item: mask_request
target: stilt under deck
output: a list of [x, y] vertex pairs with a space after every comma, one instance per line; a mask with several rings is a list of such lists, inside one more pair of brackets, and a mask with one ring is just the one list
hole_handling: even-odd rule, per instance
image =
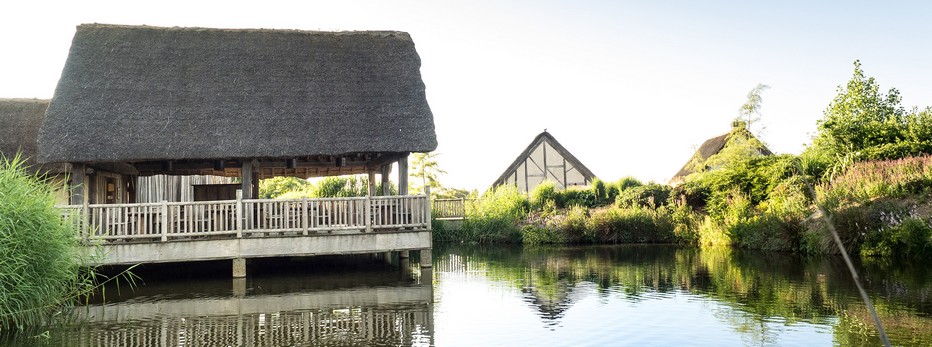
[[300, 199], [288, 200], [248, 199], [202, 202], [78, 205], [61, 206], [67, 217], [82, 230], [81, 236], [91, 253], [101, 249], [104, 257], [91, 260], [100, 265], [176, 262], [228, 259], [234, 260], [234, 277], [245, 276], [245, 259], [251, 258], [375, 253], [413, 250], [422, 251], [422, 266], [429, 267], [431, 240], [430, 201], [426, 195], [403, 195], [348, 198]]

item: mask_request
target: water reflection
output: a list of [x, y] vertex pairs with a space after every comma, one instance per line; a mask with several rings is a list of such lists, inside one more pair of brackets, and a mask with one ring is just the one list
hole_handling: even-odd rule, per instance
[[275, 274], [240, 280], [217, 278], [193, 282], [159, 279], [138, 287], [134, 292], [110, 296], [107, 304], [95, 304], [80, 308], [77, 312], [86, 323], [56, 335], [64, 340], [63, 345], [98, 346], [339, 346], [354, 345], [377, 346], [432, 346], [432, 290], [429, 272], [415, 272], [408, 268], [395, 269], [369, 264], [369, 268], [349, 271], [329, 270], [285, 275]]
[[[872, 322], [843, 263], [835, 257], [808, 258], [785, 254], [722, 249], [703, 250], [661, 246], [623, 246], [526, 249], [497, 247], [491, 248], [457, 246], [435, 251], [435, 266], [442, 292], [448, 292], [447, 286], [465, 286], [464, 282], [476, 282], [488, 287], [501, 286], [499, 292], [506, 293], [511, 289], [537, 317], [544, 329], [525, 335], [525, 339], [542, 338], [567, 344], [593, 344], [591, 338], [596, 337], [619, 344], [632, 344], [636, 341], [657, 345], [669, 345], [679, 343], [729, 345], [810, 345], [822, 342], [853, 346], [878, 344]], [[906, 264], [869, 263], [859, 265], [862, 276], [893, 342], [898, 345], [932, 345], [932, 284], [928, 280], [929, 270]], [[438, 313], [437, 320], [455, 320], [452, 308], [448, 314]], [[442, 297], [437, 303], [438, 307], [455, 305]], [[514, 331], [529, 329], [518, 325], [509, 328]], [[638, 334], [629, 335], [631, 327], [637, 327]], [[447, 341], [446, 336], [437, 335], [437, 341]], [[695, 319], [681, 319], [691, 314]]]

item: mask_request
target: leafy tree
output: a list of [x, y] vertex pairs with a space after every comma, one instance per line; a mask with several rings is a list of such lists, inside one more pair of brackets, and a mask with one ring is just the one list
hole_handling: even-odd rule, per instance
[[759, 123], [761, 117], [760, 112], [762, 100], [762, 96], [761, 95], [763, 91], [770, 88], [769, 85], [759, 84], [747, 93], [747, 100], [739, 109], [739, 116], [736, 120], [745, 122], [749, 131], [757, 123]]
[[434, 152], [428, 153], [416, 153], [412, 154], [412, 169], [415, 177], [421, 178], [422, 182], [421, 187], [412, 187], [412, 191], [423, 191], [425, 186], [429, 185], [433, 191], [439, 190], [442, 187], [439, 181], [439, 176], [447, 172], [441, 169], [440, 168], [437, 159], [438, 153]]
[[885, 94], [880, 92], [878, 84], [873, 77], [866, 77], [859, 61], [854, 61], [854, 76], [844, 87], [839, 86], [837, 95], [824, 112], [824, 118], [818, 122], [818, 133], [813, 144], [816, 149], [826, 152], [833, 157], [843, 157], [851, 153], [859, 159], [886, 159], [887, 155], [877, 152], [885, 145], [898, 143], [905, 140], [904, 127], [907, 113], [900, 104], [901, 98], [898, 90], [892, 88]]

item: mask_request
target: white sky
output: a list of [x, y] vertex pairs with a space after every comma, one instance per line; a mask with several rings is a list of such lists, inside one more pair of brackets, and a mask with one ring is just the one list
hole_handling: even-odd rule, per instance
[[763, 95], [763, 139], [777, 153], [800, 153], [839, 86], [851, 78], [854, 59], [860, 59], [867, 74], [876, 78], [884, 90], [894, 87], [901, 91], [906, 108], [932, 106], [932, 2], [882, 1], [784, 1], [756, 5], [743, 1], [276, 1], [85, 1], [17, 1], [0, 6], [0, 97], [51, 98], [64, 63], [76, 25], [91, 22], [140, 25], [323, 30], [398, 30], [410, 32], [422, 60], [422, 74], [435, 121], [440, 165], [449, 173], [440, 179], [445, 186], [485, 190], [544, 127], [599, 177], [611, 181], [626, 176], [665, 183], [705, 139], [727, 132], [747, 92], [759, 82], [772, 86]]

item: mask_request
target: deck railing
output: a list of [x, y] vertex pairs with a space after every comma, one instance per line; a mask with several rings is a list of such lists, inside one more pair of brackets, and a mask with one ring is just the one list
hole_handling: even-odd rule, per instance
[[391, 196], [285, 200], [253, 199], [201, 202], [171, 202], [128, 204], [60, 205], [64, 216], [82, 230], [82, 238], [109, 241], [166, 241], [199, 237], [258, 237], [274, 235], [306, 235], [322, 232], [351, 231], [368, 232], [392, 229], [428, 229], [430, 222], [429, 199], [424, 195], [409, 196]]
[[465, 206], [467, 199], [434, 199], [432, 202], [432, 209], [433, 217], [438, 220], [460, 220], [465, 218]]

